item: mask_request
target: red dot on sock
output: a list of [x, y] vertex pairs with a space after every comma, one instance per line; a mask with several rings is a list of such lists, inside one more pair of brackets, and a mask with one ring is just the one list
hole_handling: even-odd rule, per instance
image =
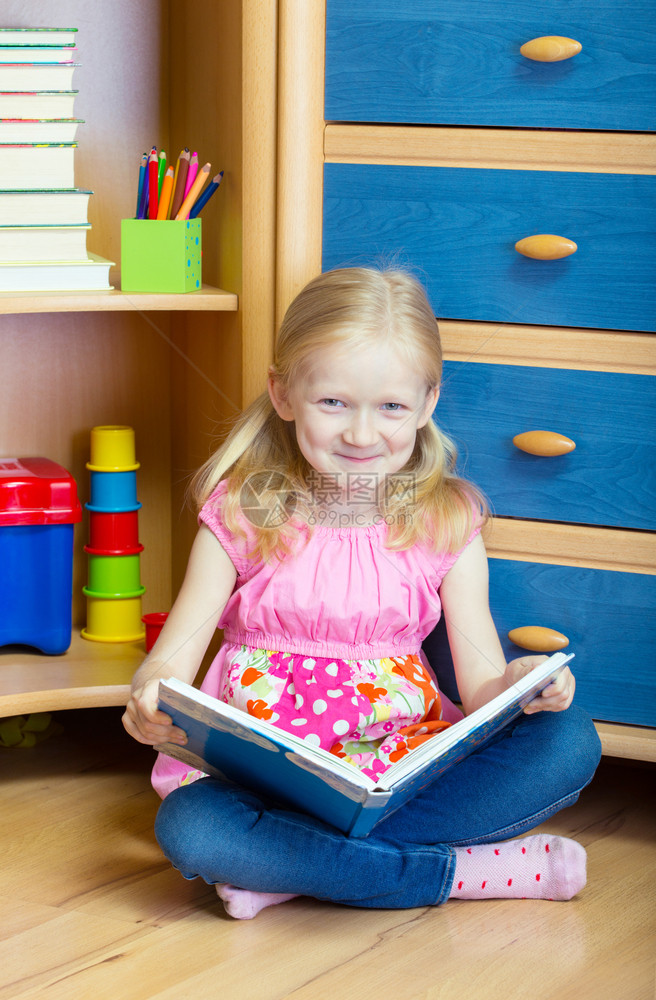
[[463, 882], [461, 880], [458, 884], [458, 890], [461, 890], [463, 886]]
[[467, 849], [467, 853], [471, 855], [472, 854], [472, 850], [471, 849]]
[[547, 853], [551, 850], [550, 849], [548, 842], [545, 846], [545, 849]]
[[500, 853], [501, 852], [497, 849], [496, 848], [494, 852], [497, 857]]
[[536, 881], [540, 881], [541, 875], [538, 873], [536, 876]]
[[526, 852], [526, 850], [523, 846], [522, 848], [522, 854], [525, 854]]
[[482, 886], [481, 884], [481, 889], [484, 889], [486, 885], [486, 881], [483, 881]]
[[511, 877], [508, 881], [507, 885], [510, 886], [512, 885], [512, 879]]

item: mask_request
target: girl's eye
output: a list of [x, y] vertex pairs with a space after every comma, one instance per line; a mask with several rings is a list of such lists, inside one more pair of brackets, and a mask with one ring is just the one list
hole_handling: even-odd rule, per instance
[[336, 407], [341, 405], [340, 401], [336, 399], [332, 398], [325, 398], [320, 401], [325, 405], [331, 407]]
[[403, 409], [402, 404], [391, 402], [384, 404], [384, 409], [386, 409], [390, 412], [397, 412]]

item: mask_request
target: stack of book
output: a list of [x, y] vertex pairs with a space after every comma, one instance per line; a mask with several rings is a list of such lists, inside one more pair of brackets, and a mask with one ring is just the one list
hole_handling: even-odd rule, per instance
[[109, 272], [112, 262], [87, 252], [88, 204], [91, 191], [75, 188], [74, 161], [77, 128], [82, 122], [72, 116], [76, 91], [71, 89], [74, 70], [76, 28], [0, 28], [0, 292], [109, 290]]

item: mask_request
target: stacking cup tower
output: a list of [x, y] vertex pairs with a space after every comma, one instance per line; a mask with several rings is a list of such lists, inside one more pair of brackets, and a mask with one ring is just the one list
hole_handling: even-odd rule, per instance
[[144, 546], [139, 543], [138, 511], [142, 504], [137, 500], [136, 470], [140, 467], [135, 458], [135, 437], [133, 428], [119, 425], [96, 426], [90, 432], [90, 459], [86, 466], [90, 471], [90, 501], [85, 505], [89, 513], [89, 541], [85, 548], [88, 558], [88, 585], [82, 589], [87, 598], [87, 624], [81, 634], [85, 639], [101, 642], [121, 642], [138, 641], [144, 638], [144, 627], [141, 620], [141, 599], [145, 589], [140, 582], [140, 554]]

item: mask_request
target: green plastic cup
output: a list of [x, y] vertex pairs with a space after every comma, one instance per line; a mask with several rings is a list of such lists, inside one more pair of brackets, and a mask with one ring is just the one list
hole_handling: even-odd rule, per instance
[[145, 589], [141, 584], [140, 575], [140, 554], [111, 556], [107, 555], [88, 554], [88, 586], [82, 589], [85, 595], [107, 599], [137, 597], [144, 593]]

